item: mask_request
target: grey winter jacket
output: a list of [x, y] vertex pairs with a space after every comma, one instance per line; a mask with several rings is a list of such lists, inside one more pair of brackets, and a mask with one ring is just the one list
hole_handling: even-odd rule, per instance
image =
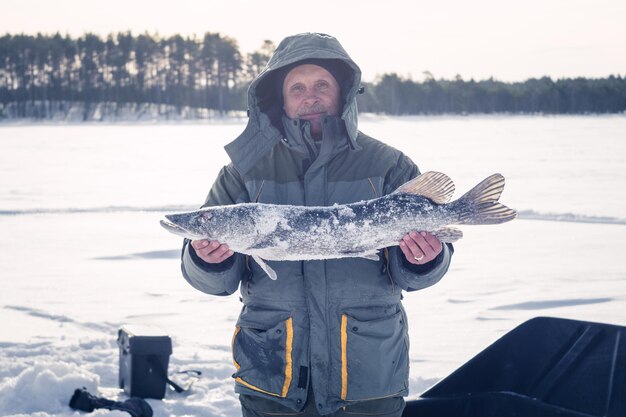
[[[294, 262], [268, 262], [278, 275], [277, 281], [270, 280], [255, 262], [240, 253], [217, 265], [204, 263], [186, 241], [182, 256], [182, 274], [193, 287], [210, 294], [227, 295], [239, 290], [243, 304], [232, 341], [236, 392], [273, 399], [295, 410], [301, 410], [305, 406], [310, 383], [319, 414], [328, 414], [353, 402], [407, 394], [409, 372], [407, 318], [401, 303], [401, 292], [420, 289], [436, 283], [447, 271], [453, 249], [447, 244], [438, 258], [419, 269], [404, 261], [397, 245], [383, 251], [380, 261], [358, 258]], [[243, 133], [226, 147], [232, 162], [222, 169], [208, 195], [205, 206], [252, 202], [316, 206], [351, 203], [388, 194], [420, 173], [414, 163], [400, 152], [358, 131], [356, 100], [360, 85], [361, 72], [334, 37], [309, 33], [290, 37], [281, 42], [266, 68], [251, 84], [248, 95], [249, 121]], [[321, 148], [317, 149], [310, 135], [308, 123], [283, 117], [275, 82], [276, 70], [307, 58], [339, 59], [350, 76], [343, 91], [344, 104], [342, 116], [325, 118]]]

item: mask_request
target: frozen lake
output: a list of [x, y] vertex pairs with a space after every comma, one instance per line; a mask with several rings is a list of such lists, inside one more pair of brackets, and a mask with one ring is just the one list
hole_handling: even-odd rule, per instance
[[[187, 395], [169, 393], [164, 401], [149, 400], [157, 415], [239, 416], [238, 400], [232, 391], [230, 341], [240, 306], [238, 297], [210, 297], [191, 288], [180, 275], [178, 256], [181, 240], [162, 229], [157, 222], [163, 213], [199, 207], [220, 168], [229, 161], [222, 147], [243, 129], [243, 120], [194, 124], [0, 125], [0, 305], [0, 415], [73, 416], [66, 404], [74, 388], [82, 386], [110, 397], [118, 396], [116, 331], [123, 323], [157, 325], [175, 340], [170, 371], [189, 368], [202, 369], [203, 377]], [[449, 273], [437, 286], [404, 296], [411, 327], [411, 393], [414, 397], [520, 323], [537, 316], [553, 316], [626, 325], [626, 268], [620, 260], [626, 249], [626, 116], [588, 117], [428, 117], [390, 118], [363, 116], [360, 130], [406, 152], [423, 171], [436, 170], [448, 174], [456, 183], [457, 197], [494, 171], [502, 173], [508, 181], [501, 202], [520, 211], [520, 219], [500, 226], [464, 227], [465, 236], [457, 245]], [[128, 415], [105, 411], [102, 415]]]

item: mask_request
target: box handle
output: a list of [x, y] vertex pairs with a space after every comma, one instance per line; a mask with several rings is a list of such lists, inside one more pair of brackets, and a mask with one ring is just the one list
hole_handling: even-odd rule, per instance
[[[168, 377], [166, 371], [159, 360], [157, 355], [152, 354], [148, 356], [148, 361], [157, 372], [158, 375], [178, 393], [184, 392], [189, 390], [191, 386], [195, 381], [195, 379], [188, 384], [183, 388]], [[181, 371], [180, 373], [184, 373], [191, 374], [196, 377], [196, 379], [200, 377], [201, 372], [196, 370]]]

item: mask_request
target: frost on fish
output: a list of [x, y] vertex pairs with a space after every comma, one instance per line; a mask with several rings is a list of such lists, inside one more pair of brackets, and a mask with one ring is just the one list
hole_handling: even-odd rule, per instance
[[169, 231], [190, 239], [204, 239], [215, 240], [228, 244], [233, 251], [252, 256], [271, 278], [275, 278], [275, 273], [262, 260], [314, 260], [351, 257], [362, 257], [375, 260], [377, 250], [396, 245], [405, 234], [414, 230], [431, 232], [443, 242], [454, 242], [463, 236], [461, 231], [449, 226], [453, 224], [495, 224], [512, 220], [517, 212], [497, 202], [504, 187], [504, 179], [499, 173], [490, 176], [456, 201], [448, 203], [454, 191], [454, 184], [446, 175], [435, 172], [427, 172], [404, 184], [393, 193], [379, 198], [350, 204], [325, 207], [313, 207], [251, 203], [206, 208], [194, 212], [166, 215], [161, 224]]

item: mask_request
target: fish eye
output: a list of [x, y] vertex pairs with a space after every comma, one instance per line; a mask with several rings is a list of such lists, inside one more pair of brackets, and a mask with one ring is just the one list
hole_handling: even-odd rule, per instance
[[204, 224], [205, 223], [212, 218], [212, 214], [205, 212], [199, 218], [200, 223]]

